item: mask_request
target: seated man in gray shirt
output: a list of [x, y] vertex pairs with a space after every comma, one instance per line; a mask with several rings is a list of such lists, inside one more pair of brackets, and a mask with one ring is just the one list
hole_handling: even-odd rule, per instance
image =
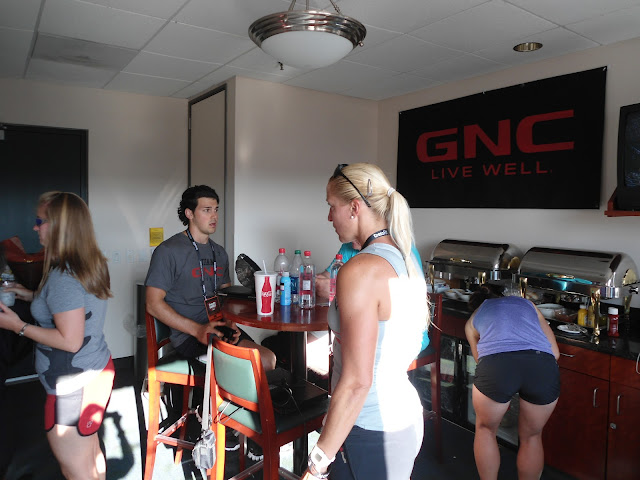
[[256, 343], [234, 324], [226, 324], [224, 320], [209, 321], [205, 300], [214, 296], [218, 290], [230, 285], [229, 260], [225, 249], [208, 238], [217, 230], [219, 198], [214, 189], [204, 185], [189, 187], [183, 194], [178, 211], [179, 217], [187, 229], [162, 242], [153, 253], [145, 282], [146, 290], [146, 308], [149, 313], [171, 328], [171, 344], [181, 354], [188, 358], [200, 357], [206, 353], [207, 336], [210, 332], [222, 338], [226, 335], [218, 327], [231, 327], [235, 333], [227, 341], [240, 346], [259, 349], [265, 371], [274, 370], [277, 359], [272, 351]]

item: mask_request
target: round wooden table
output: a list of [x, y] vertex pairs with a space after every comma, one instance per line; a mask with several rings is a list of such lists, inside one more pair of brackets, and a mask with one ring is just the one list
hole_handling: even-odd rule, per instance
[[[236, 299], [228, 297], [224, 300], [222, 309], [224, 318], [239, 324], [270, 330], [292, 332], [291, 338], [290, 349], [292, 372], [295, 381], [306, 380], [307, 376], [306, 355], [307, 331], [326, 331], [328, 327], [328, 306], [317, 306], [312, 309], [300, 309], [297, 305], [283, 306], [275, 303], [273, 315], [257, 315], [256, 300]], [[305, 469], [299, 466], [306, 465], [305, 461], [308, 455], [308, 445], [307, 438], [303, 437], [294, 441], [294, 450], [293, 454], [294, 466], [294, 473], [301, 475]]]
[[328, 327], [328, 306], [317, 306], [312, 309], [301, 309], [297, 305], [283, 306], [275, 303], [273, 315], [258, 315], [255, 300], [226, 298], [222, 307], [224, 318], [240, 324], [258, 328], [279, 331], [295, 332], [291, 337], [291, 360], [292, 372], [295, 379], [306, 379], [306, 346], [307, 340], [306, 331], [326, 331]]

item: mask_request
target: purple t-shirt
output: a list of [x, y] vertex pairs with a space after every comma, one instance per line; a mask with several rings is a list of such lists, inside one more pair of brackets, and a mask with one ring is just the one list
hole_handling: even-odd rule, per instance
[[489, 355], [506, 352], [529, 350], [536, 350], [554, 355], [548, 339], [540, 326], [536, 308], [530, 301], [519, 297], [502, 297], [484, 301], [474, 315], [473, 325], [480, 335], [480, 339], [477, 346], [478, 352], [478, 358]]

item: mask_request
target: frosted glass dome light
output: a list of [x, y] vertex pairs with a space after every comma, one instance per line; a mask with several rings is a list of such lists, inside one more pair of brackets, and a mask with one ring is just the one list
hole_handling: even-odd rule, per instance
[[358, 45], [362, 45], [362, 41], [366, 34], [366, 27], [356, 20], [342, 15], [336, 4], [331, 0], [337, 14], [325, 12], [309, 10], [307, 0], [307, 10], [301, 11], [293, 11], [295, 0], [293, 0], [288, 11], [271, 14], [256, 20], [249, 28], [249, 36], [261, 49], [283, 64], [300, 68], [321, 68], [335, 63], [343, 58]]

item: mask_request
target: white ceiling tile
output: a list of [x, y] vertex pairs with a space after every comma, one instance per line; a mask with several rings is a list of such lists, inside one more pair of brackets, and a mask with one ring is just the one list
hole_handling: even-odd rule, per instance
[[221, 68], [224, 73], [229, 72], [233, 75], [230, 76], [239, 76], [261, 80], [269, 81], [275, 83], [282, 83], [289, 79], [290, 77], [274, 74], [252, 70], [235, 67], [227, 65]]
[[569, 25], [566, 27], [577, 33], [585, 36], [601, 44], [605, 45], [621, 41], [640, 36], [640, 7], [635, 7], [621, 10], [605, 15]]
[[[533, 62], [640, 36], [640, 0], [336, 0], [343, 14], [359, 20], [368, 28], [363, 47], [357, 47], [343, 60], [330, 67], [313, 71], [286, 67], [280, 70], [277, 62], [255, 46], [248, 37], [248, 26], [262, 16], [287, 10], [291, 0], [0, 0], [0, 76], [24, 77], [25, 73], [60, 83], [99, 87], [106, 74], [114, 83], [108, 88], [188, 98], [237, 75], [340, 93], [362, 98], [380, 99], [432, 86], [436, 77], [442, 83], [486, 73], [496, 68]], [[543, 50], [525, 54], [513, 53], [512, 46], [523, 41], [538, 41], [544, 44]], [[75, 47], [43, 52], [40, 39], [53, 36]], [[335, 12], [330, 0], [309, 0], [310, 9]], [[294, 4], [294, 10], [305, 10], [307, 1], [300, 0]], [[57, 61], [45, 63], [39, 56]], [[38, 26], [37, 38], [30, 30]], [[115, 72], [123, 73], [116, 81]]]
[[48, 0], [45, 4], [39, 28], [40, 32], [56, 35], [137, 49], [142, 48], [164, 24], [165, 20], [74, 0]]
[[367, 25], [366, 26], [366, 35], [362, 47], [356, 46], [348, 55], [353, 55], [390, 40], [401, 35], [399, 32], [395, 32]]
[[33, 58], [69, 63], [95, 68], [100, 68], [117, 71], [125, 67], [136, 55], [137, 51], [132, 49], [64, 37], [53, 36], [44, 34], [38, 34], [32, 54]]
[[7, 77], [19, 77], [23, 75], [27, 61], [32, 39], [34, 34], [29, 31], [0, 27], [0, 76]]
[[384, 78], [343, 92], [341, 94], [373, 100], [380, 100], [435, 86], [440, 83], [429, 79], [408, 74], [400, 74], [388, 78]]
[[213, 71], [221, 66], [221, 64], [210, 63], [184, 59], [142, 51], [129, 63], [123, 71], [131, 73], [190, 81], [194, 81]]
[[242, 76], [255, 79], [269, 81], [275, 83], [281, 83], [287, 78], [262, 72], [258, 72], [242, 69], [237, 67], [223, 66], [200, 80], [173, 94], [172, 97], [185, 98], [191, 98], [200, 94], [236, 76]]
[[202, 87], [198, 82], [194, 82], [186, 87], [175, 92], [170, 97], [188, 99], [197, 96], [201, 93], [208, 89]]
[[178, 93], [181, 98], [191, 97], [207, 90], [214, 86], [219, 84], [231, 78], [235, 75], [234, 71], [236, 70], [231, 67], [223, 66], [199, 80], [186, 87], [178, 92], [174, 93], [175, 97]]
[[598, 44], [582, 36], [561, 27], [531, 36], [518, 39], [514, 44], [526, 42], [538, 42], [543, 44], [542, 49], [531, 52], [521, 53], [513, 51], [513, 45], [507, 44], [493, 46], [487, 49], [475, 52], [476, 55], [501, 63], [512, 66], [520, 64], [529, 63], [582, 50], [589, 48], [597, 47]]
[[146, 51], [177, 57], [207, 62], [224, 64], [254, 48], [255, 44], [247, 37], [241, 37], [213, 30], [177, 23], [170, 23], [145, 47]]
[[164, 19], [169, 19], [178, 11], [187, 0], [83, 0], [86, 2], [101, 5], [107, 7], [113, 8]]
[[[411, 33], [411, 35], [435, 44], [469, 53], [527, 35], [529, 35], [554, 28], [555, 24], [508, 4], [501, 0], [494, 0], [420, 29]], [[482, 28], [477, 27], [482, 24]]]
[[342, 0], [338, 4], [343, 14], [352, 17], [365, 24], [374, 26], [402, 33], [406, 33], [455, 14], [477, 5], [484, 3], [487, 0], [378, 0]]
[[506, 66], [490, 60], [469, 54], [466, 54], [458, 57], [433, 64], [411, 72], [412, 74], [425, 77], [442, 83], [447, 82], [455, 81], [499, 70], [506, 68]]
[[190, 84], [190, 82], [174, 79], [148, 76], [122, 72], [113, 78], [105, 87], [105, 89], [122, 91], [159, 96], [168, 96]]
[[462, 53], [435, 45], [407, 35], [403, 35], [348, 57], [350, 61], [381, 68], [393, 71], [397, 73], [405, 73], [425, 65], [462, 55]]
[[[281, 0], [218, 0], [214, 2], [210, 0], [191, 0], [179, 13], [174, 19], [178, 22], [242, 36], [248, 36], [249, 26], [256, 20], [264, 16], [282, 11], [288, 10]], [[301, 8], [297, 6], [296, 10]]]
[[558, 0], [509, 0], [510, 3], [559, 25], [564, 25], [603, 15], [617, 10], [640, 5], [640, 0], [562, 0], [561, 2]]
[[344, 60], [333, 65], [306, 73], [285, 82], [285, 84], [322, 91], [337, 93], [352, 89], [363, 83], [375, 82], [381, 79], [393, 76], [392, 72]]
[[0, 26], [9, 27], [17, 29], [34, 30], [37, 19], [41, 1], [39, 0], [2, 0], [0, 3]]
[[306, 72], [309, 70], [292, 67], [287, 65], [280, 65], [278, 61], [257, 47], [228, 63], [228, 66], [238, 67], [244, 69], [253, 70], [259, 72], [280, 76], [287, 78], [291, 78]]
[[31, 59], [25, 77], [31, 80], [40, 81], [92, 88], [102, 88], [114, 74], [114, 72], [107, 70], [87, 67], [83, 66], [38, 59]]

